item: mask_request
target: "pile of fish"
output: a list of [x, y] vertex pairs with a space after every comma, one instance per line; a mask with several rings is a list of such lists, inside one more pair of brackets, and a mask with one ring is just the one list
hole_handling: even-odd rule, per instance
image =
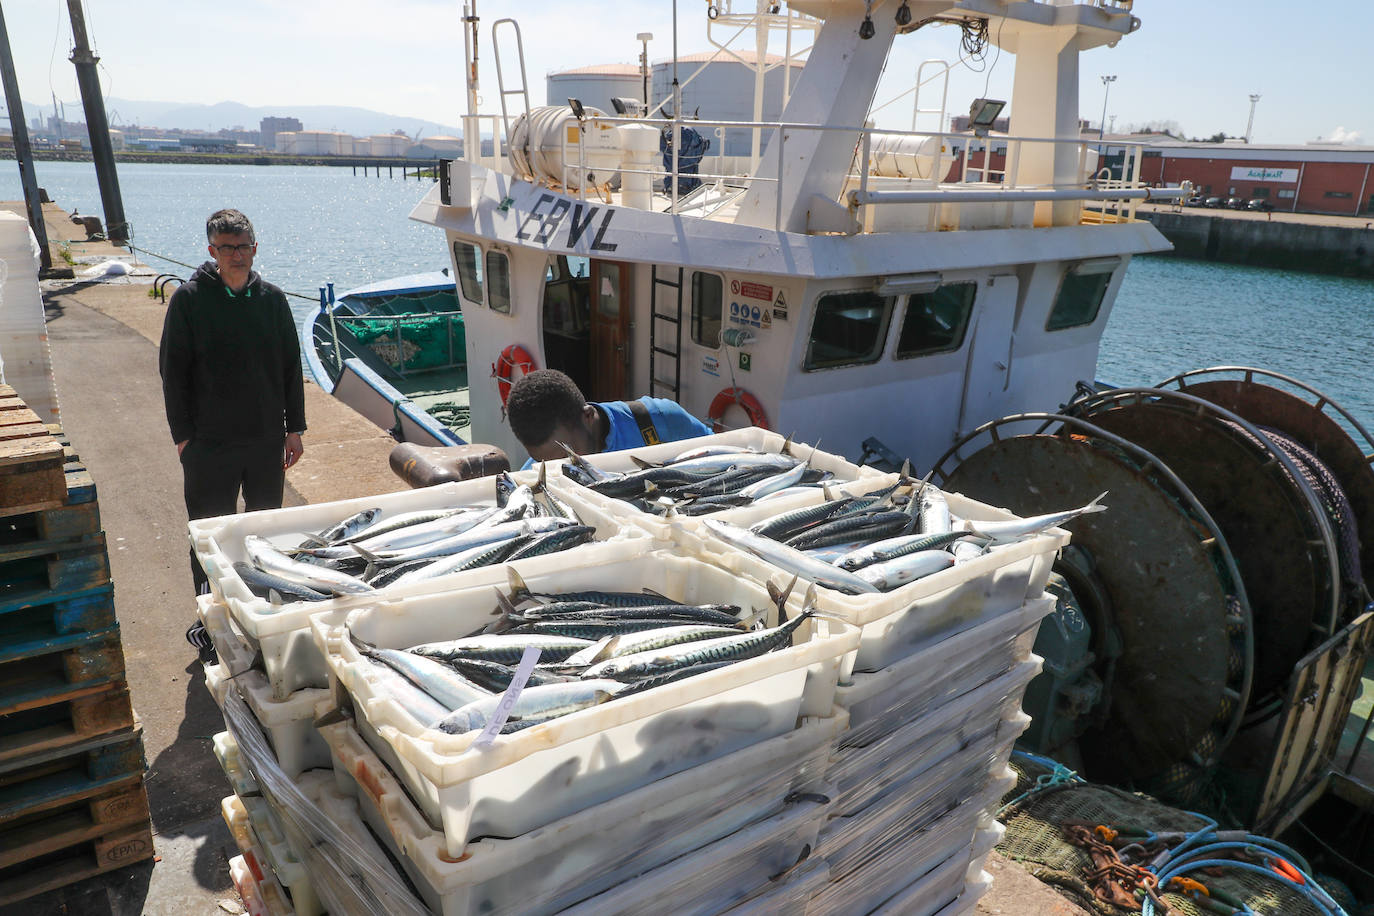
[[543, 474], [535, 485], [518, 485], [507, 473], [495, 477], [495, 506], [426, 509], [382, 518], [380, 508], [365, 509], [318, 534], [307, 535], [298, 547], [282, 550], [265, 538], [252, 534], [243, 539], [248, 562], [234, 562], [234, 570], [255, 594], [273, 601], [321, 601], [336, 596], [369, 593], [393, 585], [404, 585], [461, 571], [565, 550], [592, 540], [596, 528], [586, 525], [545, 487]]
[[784, 497], [834, 481], [834, 474], [810, 467], [810, 457], [803, 461], [789, 454], [790, 440], [779, 453], [763, 452], [747, 447], [722, 444], [703, 446], [682, 452], [659, 466], [631, 456], [638, 470], [620, 473], [598, 469], [564, 445], [568, 459], [562, 471], [566, 477], [603, 495], [628, 501], [642, 511], [663, 515], [671, 511], [683, 515], [700, 515]]
[[923, 482], [913, 482], [904, 474], [894, 486], [861, 496], [844, 494], [835, 499], [827, 490], [827, 499], [817, 505], [781, 513], [746, 529], [720, 520], [708, 519], [703, 524], [717, 537], [807, 581], [848, 594], [884, 592], [1056, 526], [1084, 514], [1105, 511], [1101, 495], [1082, 508], [1021, 519], [975, 521], [954, 516], [942, 491]]
[[782, 609], [790, 592], [768, 587], [781, 625], [765, 628], [764, 612], [745, 612], [737, 605], [679, 603], [653, 591], [631, 592], [584, 591], [559, 593], [533, 593], [514, 570], [510, 570], [512, 594], [498, 592], [500, 619], [480, 632], [452, 640], [422, 644], [403, 650], [376, 648], [349, 635], [361, 654], [374, 663], [375, 685], [423, 725], [456, 735], [488, 728], [518, 672], [516, 667], [528, 649], [538, 649], [537, 664], [506, 703], [510, 713], [498, 731], [505, 735], [584, 709], [791, 646], [796, 628], [814, 614], [809, 605], [788, 621]]

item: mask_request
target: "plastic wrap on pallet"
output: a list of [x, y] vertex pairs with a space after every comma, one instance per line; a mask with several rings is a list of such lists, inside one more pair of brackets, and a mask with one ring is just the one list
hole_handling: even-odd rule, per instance
[[255, 781], [243, 765], [239, 757], [237, 744], [226, 730], [215, 735], [212, 740], [214, 753], [236, 796], [245, 798], [261, 794]]
[[[967, 874], [970, 868], [970, 855], [965, 854], [955, 855], [898, 891], [876, 908], [869, 912], [869, 916], [932, 916], [958, 899], [964, 893]], [[986, 848], [981, 853], [976, 851], [976, 847], [983, 844], [978, 839], [975, 843], [975, 852], [972, 858], [978, 863], [975, 874], [981, 873], [981, 861], [986, 855]]]
[[1030, 657], [1039, 622], [1054, 606], [1053, 598], [1035, 598], [1014, 611], [1004, 612], [981, 624], [934, 641], [891, 666], [877, 672], [855, 672], [837, 687], [837, 703], [851, 712], [851, 732], [845, 738], [846, 744], [863, 745], [922, 715], [924, 711], [962, 695], [1004, 674]]
[[726, 911], [722, 916], [805, 916], [810, 899], [829, 882], [829, 867], [822, 859], [809, 859], [786, 872], [770, 879], [769, 889]]
[[[359, 732], [403, 781], [434, 826], [444, 826], [451, 856], [461, 855], [468, 840], [482, 835], [514, 837], [674, 773], [793, 730], [802, 717], [830, 715], [835, 686], [858, 641], [856, 629], [822, 617], [809, 618], [794, 632], [791, 646], [499, 737], [480, 752], [471, 747], [475, 734], [451, 735], [418, 722], [380, 689], [367, 660], [358, 654], [351, 637], [386, 648], [403, 648], [423, 642], [450, 639], [491, 618], [495, 600], [488, 585], [394, 604], [316, 615], [310, 624], [335, 676], [354, 701]], [[551, 591], [652, 588], [673, 599], [692, 603], [727, 602], [751, 611], [773, 607], [765, 589], [708, 564], [664, 552], [652, 551], [558, 570], [520, 571], [531, 589]], [[550, 790], [571, 780], [576, 773], [575, 792]], [[767, 623], [778, 622], [773, 608]]]
[[329, 699], [329, 690], [312, 688], [298, 691], [284, 700], [275, 700], [265, 675], [259, 670], [249, 670], [232, 678], [221, 665], [206, 665], [205, 670], [206, 687], [223, 709], [227, 696], [242, 696], [261, 728], [265, 730], [280, 766], [292, 776], [309, 769], [328, 765], [328, 751], [313, 725], [316, 705]]
[[[370, 593], [336, 597], [319, 602], [289, 601], [277, 606], [253, 593], [233, 569], [234, 562], [248, 560], [242, 543], [247, 535], [258, 535], [282, 547], [297, 547], [307, 534], [316, 534], [363, 509], [382, 508], [380, 520], [415, 510], [495, 505], [495, 478], [482, 478], [380, 496], [195, 520], [188, 524], [192, 545], [210, 580], [213, 598], [227, 607], [246, 651], [262, 653], [256, 664], [264, 668], [276, 699], [284, 699], [299, 688], [326, 686], [328, 673], [307, 629], [309, 616], [332, 609], [355, 607], [439, 592], [471, 583], [504, 585], [506, 575], [500, 567], [489, 567], [404, 585], [395, 585]], [[555, 496], [584, 521], [596, 528], [595, 542], [576, 548], [579, 563], [592, 561], [626, 542], [649, 541], [648, 533], [565, 488]], [[522, 570], [558, 569], [569, 563], [567, 551], [522, 561]], [[538, 475], [528, 471], [514, 476], [521, 483], [533, 483]]]
[[847, 916], [854, 913], [868, 913], [903, 895], [915, 885], [925, 883], [924, 907], [890, 910], [891, 914], [929, 914], [959, 895], [971, 859], [985, 854], [999, 834], [979, 825], [986, 823], [986, 811], [1014, 784], [1015, 774], [1005, 768], [975, 796], [958, 802], [957, 794], [944, 796], [944, 804], [951, 806], [944, 814], [920, 826], [908, 825], [909, 833], [906, 837], [889, 837], [886, 843], [873, 843], [861, 850], [862, 856], [847, 856], [829, 851], [823, 835], [817, 852], [830, 864], [832, 882], [813, 897], [807, 910], [808, 916]]
[[810, 853], [827, 805], [823, 800], [799, 799], [781, 814], [748, 827], [663, 866], [650, 871], [564, 911], [563, 916], [640, 916], [645, 913], [669, 911], [676, 916], [710, 916], [771, 889], [771, 878], [795, 866]]
[[[952, 756], [907, 782], [894, 785], [859, 812], [830, 819], [822, 831], [817, 852], [826, 858], [835, 877], [842, 878], [860, 868], [868, 867], [901, 848], [926, 844], [925, 830], [957, 808], [963, 808], [957, 827], [965, 831], [964, 839], [971, 837], [981, 811], [996, 800], [996, 796], [986, 797], [989, 785], [997, 782], [1006, 769], [1004, 761], [1009, 755], [1014, 736], [999, 744], [992, 738]], [[908, 861], [916, 856], [914, 850], [909, 850]]]
[[395, 854], [433, 911], [444, 916], [478, 913], [499, 916], [551, 914], [779, 813], [789, 797], [810, 796], [829, 789], [823, 781], [832, 740], [845, 723], [842, 715], [807, 721], [793, 732], [736, 752], [711, 764], [679, 773], [512, 839], [486, 838], [469, 843], [459, 859], [448, 855], [443, 833], [429, 826], [397, 780], [346, 721], [320, 729], [334, 754], [334, 777], [356, 795], [362, 815]]
[[223, 709], [228, 729], [239, 748], [240, 756], [267, 798], [281, 811], [286, 829], [300, 835], [299, 848], [304, 851], [303, 863], [314, 880], [315, 889], [333, 916], [360, 916], [380, 912], [401, 916], [427, 916], [427, 911], [388, 862], [377, 860], [367, 849], [320, 812], [318, 807], [277, 764], [275, 757], [250, 708], [232, 689], [225, 697]]
[[849, 744], [852, 729], [841, 736], [829, 777], [841, 790], [836, 803], [841, 814], [861, 809], [878, 796], [886, 793], [891, 785], [906, 782], [945, 759], [984, 739], [1002, 740], [1021, 734], [1028, 721], [1020, 712], [1021, 699], [1027, 685], [1039, 671], [1038, 657], [1032, 657], [1008, 672], [973, 691], [902, 720], [909, 723], [880, 737], [869, 727], [860, 744]]

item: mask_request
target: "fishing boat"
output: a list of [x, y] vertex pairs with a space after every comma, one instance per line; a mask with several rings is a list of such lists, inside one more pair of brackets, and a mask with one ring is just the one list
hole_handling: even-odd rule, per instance
[[460, 445], [467, 430], [467, 365], [463, 317], [454, 281], [447, 268], [437, 271], [394, 278], [351, 289], [336, 298], [331, 284], [320, 289], [320, 303], [305, 320], [309, 343], [305, 348], [306, 364], [317, 384], [400, 440], [432, 445]]
[[[504, 18], [491, 30], [496, 58], [521, 62], [496, 74], [502, 115], [477, 113], [476, 11], [465, 16], [469, 105], [464, 158], [448, 162], [411, 217], [443, 230], [464, 328], [468, 423], [460, 438], [500, 446], [517, 464], [525, 455], [503, 419], [510, 384], [535, 367], [564, 370], [594, 402], [646, 395], [673, 399], [720, 431], [753, 425], [819, 443], [850, 460], [927, 470], [940, 485], [1028, 516], [1086, 503], [1108, 489], [1114, 511], [1081, 519], [1059, 564], [1063, 600], [1035, 647], [1053, 669], [1026, 693], [1034, 749], [1059, 754], [1103, 779], [1191, 804], [1229, 772], [1259, 788], [1234, 808], [1246, 823], [1280, 831], [1331, 785], [1331, 764], [1374, 634], [1367, 579], [1374, 574], [1374, 540], [1357, 534], [1374, 526], [1374, 440], [1350, 414], [1301, 382], [1249, 367], [1197, 370], [1144, 389], [1113, 389], [1094, 380], [1101, 337], [1131, 258], [1171, 247], [1135, 210], [1142, 201], [1186, 199], [1190, 187], [1149, 188], [1138, 179], [1146, 149], [1130, 142], [1107, 164], [1079, 130], [1080, 57], [1126, 40], [1142, 25], [1130, 0], [1015, 2], [1008, 0], [802, 0], [783, 6], [710, 3], [708, 31], [742, 36], [753, 50], [779, 43], [805, 60], [779, 121], [685, 121], [677, 76], [663, 117], [615, 117], [571, 99], [567, 106], [530, 106], [518, 23]], [[871, 126], [879, 81], [895, 44], [921, 28], [947, 31], [952, 49], [1000, 47], [1016, 65], [1011, 99], [968, 99], [969, 132], [946, 132], [949, 62], [924, 63], [909, 94], [913, 120], [928, 114], [935, 129], [898, 131]], [[676, 169], [687, 129], [709, 138], [742, 131], [754, 139], [744, 171], [708, 157]], [[1239, 737], [1255, 746], [1241, 766], [1226, 752]], [[484, 132], [498, 138], [490, 156], [480, 148]], [[1010, 132], [992, 131], [1005, 109]], [[1254, 739], [1267, 721], [1278, 737]]]

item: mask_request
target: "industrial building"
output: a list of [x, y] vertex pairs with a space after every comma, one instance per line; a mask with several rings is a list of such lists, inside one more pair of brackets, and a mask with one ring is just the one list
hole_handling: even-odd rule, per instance
[[[1331, 144], [1280, 145], [1232, 143], [1194, 143], [1165, 139], [1150, 143], [1143, 155], [1141, 179], [1158, 185], [1176, 185], [1186, 180], [1194, 183], [1200, 196], [1268, 200], [1277, 211], [1358, 215], [1374, 213], [1374, 147]], [[1114, 138], [1107, 138], [1109, 158]]]

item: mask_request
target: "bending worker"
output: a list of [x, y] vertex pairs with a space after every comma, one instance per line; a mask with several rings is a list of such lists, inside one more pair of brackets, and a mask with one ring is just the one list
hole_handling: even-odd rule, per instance
[[566, 456], [559, 443], [564, 443], [581, 455], [620, 450], [712, 434], [712, 428], [696, 419], [673, 400], [647, 397], [632, 401], [589, 403], [571, 378], [558, 370], [536, 370], [525, 375], [512, 385], [507, 402], [507, 414], [512, 431], [534, 461], [556, 460]]

